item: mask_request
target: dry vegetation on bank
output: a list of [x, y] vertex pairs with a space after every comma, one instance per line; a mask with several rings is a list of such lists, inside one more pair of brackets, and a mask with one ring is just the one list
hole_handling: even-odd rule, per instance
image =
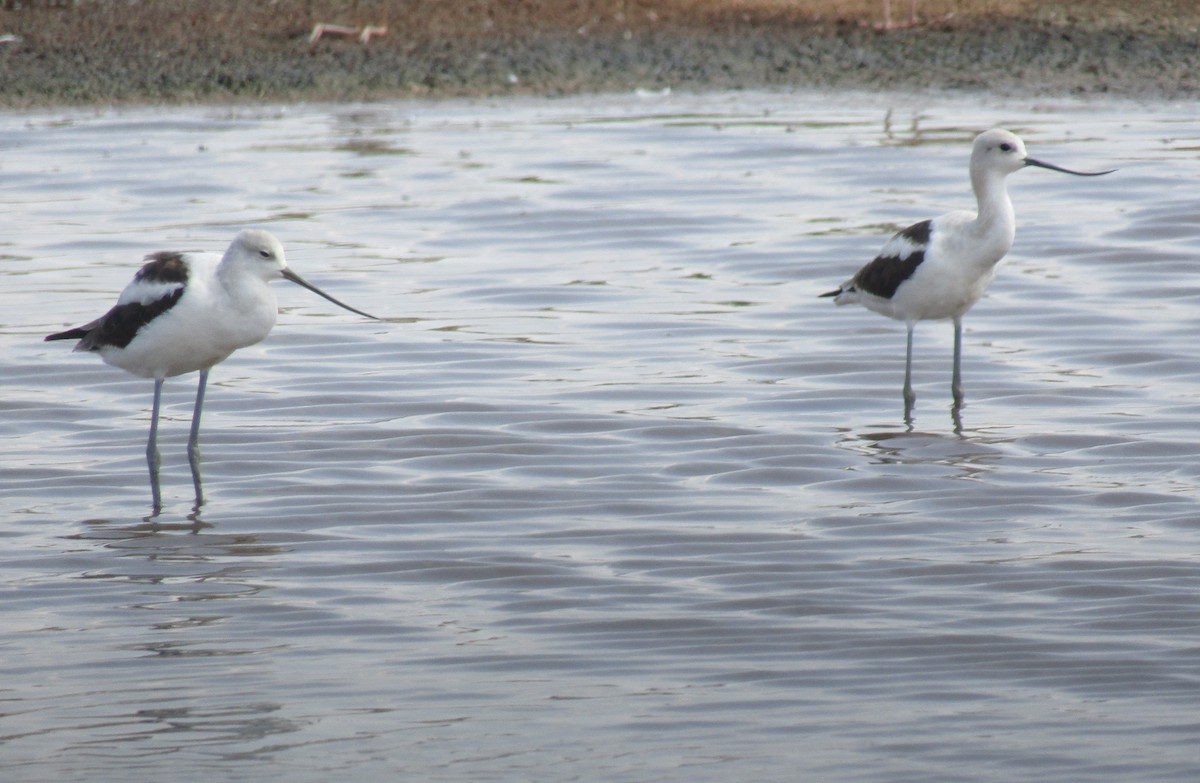
[[[883, 0], [258, 0], [58, 0], [5, 0], [0, 10], [0, 105], [137, 101], [352, 99], [421, 95], [548, 93], [656, 88], [837, 87], [980, 89], [1009, 93], [1104, 93], [1191, 96], [1200, 91], [1200, 5], [1191, 0], [1037, 2], [1022, 0], [917, 0], [917, 24], [881, 30]], [[317, 22], [387, 25], [387, 33], [362, 44], [352, 37], [329, 36], [311, 43], [308, 36]], [[907, 21], [909, 0], [891, 0], [893, 20]]]

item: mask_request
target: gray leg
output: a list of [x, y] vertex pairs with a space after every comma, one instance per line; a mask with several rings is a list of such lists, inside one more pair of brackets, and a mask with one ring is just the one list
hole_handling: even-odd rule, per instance
[[160, 464], [160, 458], [157, 446], [157, 435], [161, 398], [161, 393], [164, 379], [155, 379], [153, 398], [152, 416], [146, 454], [151, 472], [157, 474]]
[[906, 353], [906, 362], [903, 395], [905, 406], [905, 417], [907, 421], [911, 417], [911, 413], [916, 397], [913, 391], [911, 382], [912, 374], [913, 336], [915, 323], [907, 322]]
[[954, 348], [953, 361], [952, 384], [951, 388], [955, 407], [962, 408], [964, 398], [961, 374], [962, 321], [961, 316], [954, 319]]
[[152, 414], [149, 436], [146, 453], [150, 476], [152, 495], [153, 512], [157, 515], [161, 510], [161, 494], [159, 481], [160, 457], [157, 445], [157, 435], [162, 389], [164, 379], [156, 377], [154, 388]]
[[187, 437], [187, 459], [195, 461], [199, 453], [200, 443], [200, 412], [204, 407], [204, 389], [209, 383], [209, 370], [200, 370], [200, 381], [196, 388], [196, 407], [192, 408], [192, 432]]
[[197, 392], [187, 450], [190, 464], [192, 468], [194, 481], [199, 487], [198, 476], [199, 459], [198, 442], [202, 410], [209, 370], [208, 368], [200, 370]]

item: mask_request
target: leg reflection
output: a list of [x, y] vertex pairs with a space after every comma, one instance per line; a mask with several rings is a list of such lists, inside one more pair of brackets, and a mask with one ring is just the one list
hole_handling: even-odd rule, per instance
[[955, 436], [963, 437], [962, 409], [963, 405], [960, 400], [956, 400], [951, 406], [951, 413]]

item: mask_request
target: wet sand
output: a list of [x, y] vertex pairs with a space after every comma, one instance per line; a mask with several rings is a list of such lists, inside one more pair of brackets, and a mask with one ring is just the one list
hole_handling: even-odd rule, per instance
[[[533, 94], [549, 95], [641, 89], [844, 88], [988, 91], [1003, 95], [1107, 95], [1175, 99], [1200, 94], [1200, 11], [1188, 0], [1155, 0], [1130, 9], [1115, 1], [995, 4], [989, 0], [920, 0], [917, 23], [882, 30], [879, 2], [829, 3], [824, 0], [523, 0], [515, 2], [412, 0], [285, 0], [248, 4], [226, 1], [151, 0], [133, 4], [96, 0], [74, 4], [7, 0], [0, 11], [0, 106], [139, 102], [353, 100], [422, 96]], [[364, 44], [352, 36], [328, 35], [313, 43], [309, 37], [317, 22], [386, 25], [388, 31]], [[894, 1], [894, 14], [905, 15], [908, 3]]]

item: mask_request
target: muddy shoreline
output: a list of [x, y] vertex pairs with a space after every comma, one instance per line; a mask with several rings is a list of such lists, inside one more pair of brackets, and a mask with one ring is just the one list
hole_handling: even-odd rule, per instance
[[1170, 100], [1200, 96], [1200, 41], [1189, 18], [1181, 23], [1081, 23], [1034, 16], [964, 16], [884, 31], [858, 20], [813, 18], [794, 14], [659, 13], [643, 8], [619, 19], [550, 14], [545, 7], [504, 6], [512, 13], [458, 23], [432, 17], [439, 5], [420, 2], [405, 15], [394, 9], [387, 33], [364, 44], [350, 36], [326, 36], [312, 43], [313, 0], [283, 0], [252, 12], [218, 0], [187, 6], [168, 0], [123, 6], [94, 0], [77, 6], [4, 6], [0, 20], [0, 106], [376, 99], [423, 96], [553, 95], [650, 89], [828, 88], [984, 91], [1006, 96], [1103, 95]]

